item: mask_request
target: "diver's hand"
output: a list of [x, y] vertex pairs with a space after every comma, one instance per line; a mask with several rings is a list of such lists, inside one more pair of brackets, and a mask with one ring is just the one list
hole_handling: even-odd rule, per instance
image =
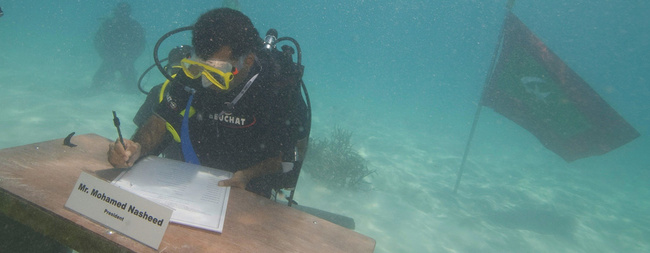
[[141, 146], [137, 143], [127, 139], [123, 140], [126, 147], [126, 151], [118, 139], [113, 143], [109, 144], [108, 157], [108, 162], [116, 168], [126, 168], [131, 167], [140, 156], [141, 154]]
[[232, 178], [225, 180], [219, 181], [218, 186], [225, 187], [229, 186], [244, 189], [246, 188], [246, 186], [250, 180], [245, 174], [244, 171], [238, 171], [233, 174]]

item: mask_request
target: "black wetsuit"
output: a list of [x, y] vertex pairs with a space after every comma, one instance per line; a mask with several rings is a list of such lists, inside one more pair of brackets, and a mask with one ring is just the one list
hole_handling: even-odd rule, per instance
[[[231, 109], [225, 103], [231, 103], [245, 87], [245, 82], [228, 93], [218, 92], [201, 87], [200, 79], [190, 79], [180, 72], [164, 91], [163, 101], [155, 108], [155, 112], [169, 123], [179, 135], [183, 119], [181, 113], [186, 107], [190, 94], [185, 89], [185, 85], [196, 90], [193, 100], [192, 106], [196, 112], [189, 119], [189, 133], [193, 147], [202, 165], [233, 172], [247, 168], [269, 158], [274, 157], [282, 152], [287, 161], [293, 154], [296, 141], [306, 137], [308, 128], [305, 124], [306, 108], [297, 85], [275, 85], [268, 82], [269, 76], [263, 70], [260, 74], [260, 63], [256, 62], [250, 72], [249, 79], [259, 72], [255, 80]], [[251, 180], [246, 188], [250, 191], [269, 197], [272, 189], [277, 186], [278, 175], [273, 174]]]
[[104, 21], [95, 36], [94, 41], [94, 45], [96, 50], [99, 54], [103, 61], [93, 78], [93, 86], [98, 87], [104, 86], [115, 79], [116, 72], [120, 73], [121, 77], [120, 81], [121, 85], [128, 90], [136, 91], [137, 74], [134, 65], [135, 60], [141, 55], [144, 50], [145, 44], [145, 32], [139, 23], [133, 19], [128, 17], [116, 17]]

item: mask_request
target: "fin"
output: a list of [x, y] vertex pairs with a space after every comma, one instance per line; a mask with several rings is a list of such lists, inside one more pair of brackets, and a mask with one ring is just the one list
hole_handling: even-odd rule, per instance
[[75, 147], [78, 145], [71, 143], [71, 138], [74, 136], [75, 132], [73, 132], [69, 134], [64, 140], [63, 146], [64, 145], [71, 147]]

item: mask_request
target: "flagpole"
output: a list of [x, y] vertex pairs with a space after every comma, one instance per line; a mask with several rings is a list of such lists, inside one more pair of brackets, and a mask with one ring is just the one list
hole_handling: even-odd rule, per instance
[[[461, 162], [456, 181], [453, 191], [453, 193], [457, 193], [458, 188], [462, 177], [470, 148], [478, 122], [482, 109], [483, 105], [482, 104], [483, 94], [485, 90], [485, 87], [490, 80], [493, 74], [496, 63], [500, 50], [502, 44], [505, 25], [505, 18], [498, 38], [498, 42], [493, 54], [491, 63], [487, 77], [479, 100], [468, 139]], [[506, 7], [509, 13], [514, 5], [515, 0], [508, 0]]]
[[467, 141], [465, 149], [459, 170], [457, 174], [457, 178], [453, 191], [456, 194], [458, 189], [464, 169], [467, 158], [471, 144], [475, 131], [478, 121], [482, 108], [482, 106], [480, 102], [479, 102], [474, 118], [468, 141]]

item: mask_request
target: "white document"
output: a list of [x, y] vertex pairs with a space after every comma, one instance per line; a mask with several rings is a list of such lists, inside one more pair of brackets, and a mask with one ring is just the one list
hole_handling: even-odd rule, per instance
[[218, 182], [232, 177], [232, 173], [216, 169], [158, 157], [150, 156], [141, 160], [130, 169], [123, 173], [114, 180], [113, 184], [125, 190], [129, 191], [162, 205], [172, 208], [173, 212], [170, 221], [177, 223], [222, 233], [230, 190], [230, 187], [219, 187]]

